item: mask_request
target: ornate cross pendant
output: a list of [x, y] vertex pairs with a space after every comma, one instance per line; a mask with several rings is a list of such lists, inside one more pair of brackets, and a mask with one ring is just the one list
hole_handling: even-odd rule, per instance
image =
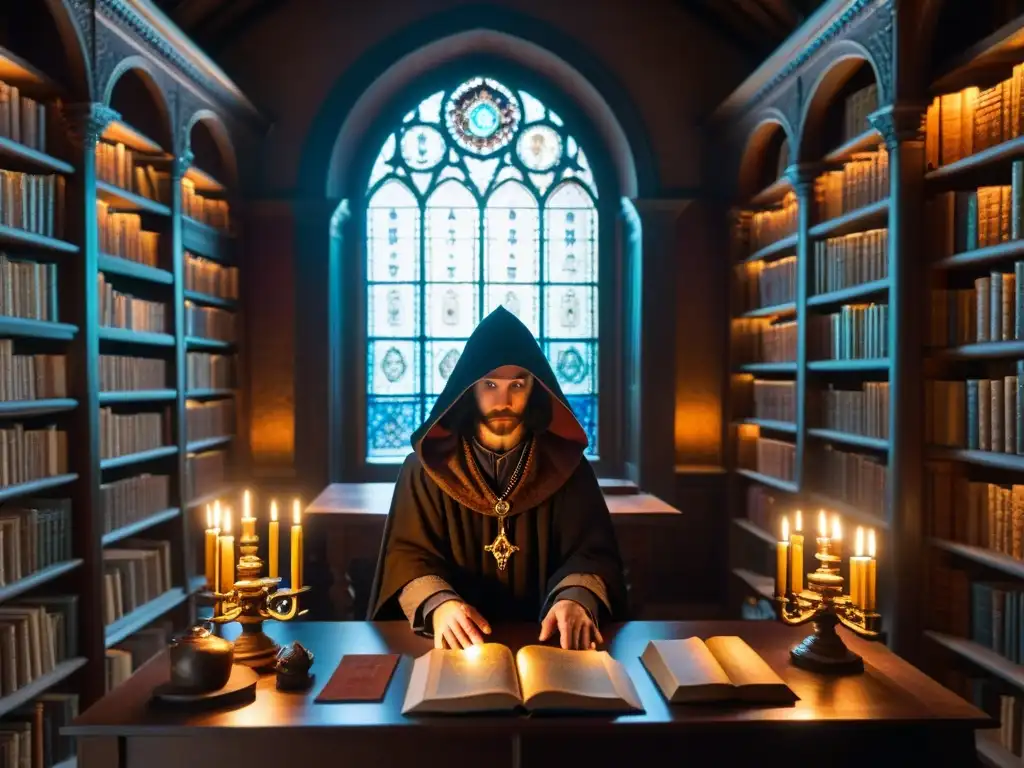
[[509, 508], [508, 502], [498, 501], [495, 505], [495, 510], [499, 518], [499, 530], [498, 534], [492, 543], [485, 546], [485, 551], [492, 553], [495, 558], [498, 570], [503, 572], [512, 553], [519, 551], [519, 547], [515, 545], [507, 538], [504, 525], [504, 517]]

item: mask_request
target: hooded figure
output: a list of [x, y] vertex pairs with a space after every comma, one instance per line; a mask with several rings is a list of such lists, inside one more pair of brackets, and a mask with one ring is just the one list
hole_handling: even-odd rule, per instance
[[[431, 635], [433, 614], [452, 611], [456, 606], [480, 619], [476, 623], [486, 634], [489, 621], [543, 621], [541, 640], [558, 626], [563, 647], [590, 647], [588, 637], [562, 618], [585, 611], [596, 641], [601, 639], [596, 625], [601, 618], [624, 618], [626, 595], [622, 566], [610, 515], [595, 474], [583, 454], [588, 442], [534, 336], [513, 314], [500, 307], [485, 318], [474, 331], [427, 420], [412, 436], [413, 450], [400, 471], [386, 525], [370, 602], [370, 620], [407, 617], [415, 631]], [[483, 433], [500, 443], [503, 435], [518, 442], [495, 449], [481, 444]], [[445, 629], [444, 644], [454, 644]]]

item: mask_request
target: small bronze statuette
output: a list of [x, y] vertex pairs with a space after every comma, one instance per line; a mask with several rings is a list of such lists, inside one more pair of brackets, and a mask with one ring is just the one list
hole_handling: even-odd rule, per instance
[[278, 690], [289, 691], [304, 690], [312, 683], [313, 677], [309, 672], [313, 663], [314, 657], [313, 653], [296, 641], [281, 649], [276, 658], [274, 667], [277, 674], [276, 686]]
[[203, 626], [194, 626], [182, 636], [172, 640], [169, 647], [171, 684], [175, 690], [184, 693], [204, 693], [219, 690], [226, 685], [231, 675], [233, 660], [233, 643], [216, 636]]

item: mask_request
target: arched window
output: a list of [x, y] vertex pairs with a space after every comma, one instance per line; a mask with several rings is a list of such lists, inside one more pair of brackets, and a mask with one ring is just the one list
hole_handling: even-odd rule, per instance
[[481, 318], [501, 304], [516, 314], [537, 337], [590, 440], [589, 458], [597, 457], [598, 216], [596, 206], [597, 188], [585, 153], [555, 112], [524, 90], [513, 91], [494, 79], [477, 77], [425, 98], [386, 139], [372, 169], [367, 189], [367, 461], [400, 461], [408, 452], [411, 433], [425, 417], [455, 365], [467, 339]]

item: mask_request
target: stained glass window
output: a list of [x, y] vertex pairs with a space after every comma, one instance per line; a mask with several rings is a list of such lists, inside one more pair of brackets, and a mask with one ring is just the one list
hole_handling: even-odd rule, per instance
[[500, 305], [517, 315], [537, 338], [590, 441], [588, 456], [597, 458], [598, 212], [596, 187], [588, 159], [559, 116], [530, 94], [479, 76], [425, 98], [384, 142], [371, 172], [367, 190], [367, 460], [379, 462], [399, 461], [409, 452], [411, 433], [425, 418], [457, 362], [469, 335], [483, 316]]

